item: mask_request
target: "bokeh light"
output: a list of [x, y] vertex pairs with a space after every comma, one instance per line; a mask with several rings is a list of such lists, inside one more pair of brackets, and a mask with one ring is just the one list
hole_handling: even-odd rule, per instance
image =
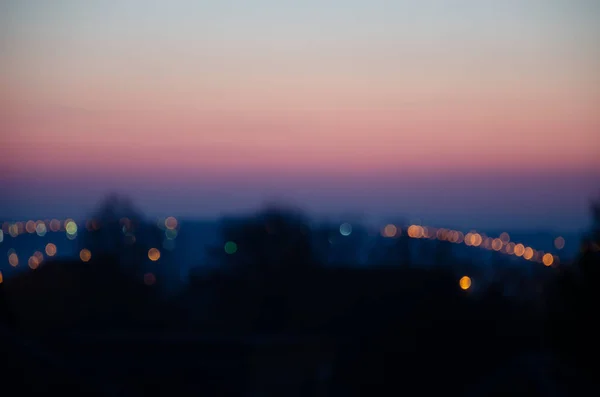
[[148, 258], [152, 261], [157, 261], [159, 260], [161, 255], [160, 251], [156, 248], [150, 248], [148, 252]]
[[143, 280], [145, 285], [150, 286], [154, 285], [156, 282], [156, 276], [152, 273], [146, 273], [145, 275], [144, 273]]
[[57, 219], [52, 219], [49, 226], [51, 231], [54, 232], [58, 232], [60, 229], [60, 221]]
[[554, 240], [554, 245], [556, 249], [560, 250], [564, 248], [565, 244], [565, 240], [561, 235]]
[[176, 238], [178, 234], [178, 231], [175, 229], [167, 229], [165, 232], [165, 237], [170, 240], [172, 240]]
[[472, 245], [476, 247], [480, 246], [481, 245], [483, 240], [482, 236], [478, 233], [474, 233], [472, 236]]
[[554, 258], [552, 254], [548, 253], [542, 257], [542, 261], [545, 266], [551, 266], [554, 262]]
[[91, 259], [92, 253], [91, 255], [91, 251], [85, 248], [80, 251], [80, 259], [84, 262], [89, 262]]
[[348, 223], [344, 223], [340, 226], [339, 230], [341, 235], [344, 236], [349, 236], [352, 232], [352, 226]]
[[224, 248], [225, 252], [230, 255], [234, 254], [236, 253], [238, 248], [236, 243], [232, 241], [229, 241], [225, 243]]
[[412, 238], [419, 238], [423, 237], [424, 233], [423, 227], [422, 227], [418, 225], [410, 225], [407, 231], [408, 236]]
[[39, 267], [40, 263], [39, 259], [35, 256], [31, 256], [28, 261], [28, 265], [32, 270], [36, 270]]
[[47, 255], [51, 257], [57, 254], [57, 249], [56, 245], [52, 243], [48, 243], [45, 248], [45, 251]]
[[492, 240], [491, 244], [491, 248], [495, 251], [499, 251], [502, 249], [503, 243], [501, 239], [499, 238], [495, 238], [497, 239]]
[[471, 286], [471, 278], [467, 276], [463, 276], [459, 281], [459, 284], [461, 289], [466, 290], [470, 288]]
[[514, 250], [514, 254], [519, 257], [523, 256], [525, 252], [525, 248], [524, 245], [519, 243], [520, 244], [515, 245]]
[[389, 224], [385, 226], [383, 232], [384, 237], [386, 237], [391, 238], [396, 236], [398, 232], [398, 230], [396, 226], [392, 224]]
[[9, 235], [14, 238], [18, 236], [18, 226], [15, 224], [11, 224], [8, 229]]
[[45, 223], [41, 221], [38, 221], [36, 225], [35, 230], [38, 236], [42, 237], [47, 233], [47, 229]]
[[176, 218], [171, 216], [169, 217], [167, 217], [164, 222], [165, 227], [169, 230], [173, 230], [177, 228], [178, 224], [178, 222]]
[[8, 258], [9, 264], [13, 267], [17, 267], [19, 263], [19, 259], [17, 254], [13, 252], [9, 254]]
[[3, 275], [1, 271], [0, 272], [0, 284], [3, 283]]
[[506, 247], [506, 253], [510, 255], [513, 255], [515, 252], [515, 244], [511, 242], [509, 242]]
[[72, 220], [68, 220], [65, 224], [65, 230], [67, 234], [73, 236], [77, 234], [78, 228], [76, 223]]
[[25, 227], [26, 231], [30, 234], [31, 234], [35, 233], [36, 229], [36, 225], [34, 221], [30, 220], [26, 223]]

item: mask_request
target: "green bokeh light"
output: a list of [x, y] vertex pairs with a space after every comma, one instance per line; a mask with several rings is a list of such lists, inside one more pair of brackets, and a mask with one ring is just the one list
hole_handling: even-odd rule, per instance
[[225, 252], [230, 255], [236, 253], [238, 248], [236, 243], [231, 241], [229, 241], [225, 244], [224, 248]]

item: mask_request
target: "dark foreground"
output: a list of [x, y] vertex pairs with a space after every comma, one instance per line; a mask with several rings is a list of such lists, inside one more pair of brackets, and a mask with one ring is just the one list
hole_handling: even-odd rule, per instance
[[414, 268], [334, 269], [314, 269], [257, 278], [215, 274], [196, 281], [182, 295], [166, 300], [157, 294], [157, 289], [135, 283], [116, 268], [99, 261], [82, 268], [80, 263], [50, 263], [34, 273], [1, 283], [3, 304], [1, 388], [25, 395], [36, 394], [136, 396], [220, 395], [245, 396], [334, 396], [448, 393], [459, 395], [533, 395], [550, 396], [589, 395], [598, 390], [593, 363], [597, 327], [593, 320], [595, 287], [572, 280], [572, 272], [558, 272], [547, 280], [540, 299], [507, 298], [491, 287], [478, 293], [457, 289], [456, 276], [450, 271]]

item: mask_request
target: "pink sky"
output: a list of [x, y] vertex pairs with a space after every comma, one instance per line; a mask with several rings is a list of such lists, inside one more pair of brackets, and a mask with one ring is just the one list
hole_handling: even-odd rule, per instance
[[6, 171], [0, 181], [6, 188], [52, 177], [67, 196], [80, 187], [74, 182], [93, 174], [107, 189], [138, 178], [166, 188], [176, 179], [185, 187], [185, 178], [212, 178], [220, 183], [237, 174], [265, 182], [275, 174], [318, 194], [317, 181], [329, 174], [332, 184], [344, 176], [359, 184], [395, 173], [437, 179], [447, 174], [484, 176], [489, 174], [590, 175], [600, 171], [600, 52], [597, 47], [600, 31], [594, 23], [600, 11], [582, 0], [569, 7], [551, 1], [527, 4], [507, 1], [491, 11], [473, 2], [462, 13], [400, 3], [393, 5], [321, 5], [313, 1], [293, 6], [260, 0], [266, 4], [243, 10], [212, 5], [191, 5], [185, 2], [164, 3], [147, 10], [137, 1], [109, 5], [91, 0], [89, 9], [69, 0], [54, 8], [31, 0], [6, 2], [0, 46], [4, 70], [0, 77], [0, 168]]

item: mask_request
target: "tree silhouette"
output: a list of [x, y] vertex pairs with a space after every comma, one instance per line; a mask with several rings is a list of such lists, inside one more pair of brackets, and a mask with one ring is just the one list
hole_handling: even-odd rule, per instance
[[600, 200], [595, 200], [591, 204], [592, 225], [590, 231], [583, 239], [580, 254], [573, 266], [566, 266], [560, 269], [557, 277], [548, 289], [547, 297], [549, 313], [548, 320], [548, 335], [554, 349], [560, 359], [564, 362], [567, 367], [576, 368], [585, 381], [596, 379], [596, 374], [588, 363], [600, 354], [600, 346], [598, 338], [600, 328], [595, 318], [600, 296], [598, 287], [600, 283], [600, 253], [598, 249], [600, 233]]
[[244, 273], [265, 274], [283, 273], [308, 267], [316, 263], [312, 248], [311, 233], [303, 213], [293, 209], [275, 205], [269, 205], [254, 216], [233, 221], [226, 221], [222, 231], [222, 239], [224, 248], [219, 250], [219, 260], [226, 265]]
[[105, 198], [94, 213], [92, 219], [87, 223], [81, 243], [81, 247], [90, 250], [93, 258], [105, 258], [107, 263], [114, 263], [133, 275], [140, 276], [148, 262], [148, 250], [153, 247], [161, 247], [161, 232], [155, 225], [145, 222], [141, 213], [133, 204], [129, 198], [113, 193]]

